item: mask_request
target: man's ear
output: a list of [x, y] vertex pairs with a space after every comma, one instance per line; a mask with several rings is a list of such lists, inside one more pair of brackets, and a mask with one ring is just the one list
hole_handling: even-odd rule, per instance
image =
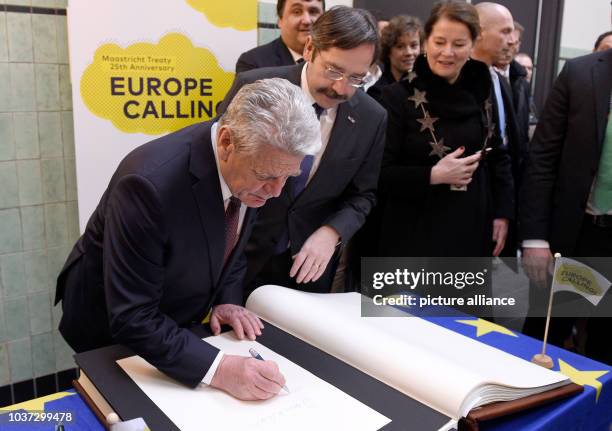
[[314, 49], [312, 42], [312, 37], [309, 35], [307, 38], [304, 48], [303, 53], [304, 60], [310, 62], [312, 61], [312, 56]]
[[217, 137], [217, 147], [218, 155], [220, 160], [227, 161], [231, 153], [235, 150], [234, 145], [232, 142], [230, 128], [224, 126], [219, 129]]

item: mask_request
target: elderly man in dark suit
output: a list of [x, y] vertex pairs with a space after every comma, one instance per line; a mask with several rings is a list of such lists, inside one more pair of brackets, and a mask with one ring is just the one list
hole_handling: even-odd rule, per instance
[[[544, 282], [552, 261], [552, 253], [558, 252], [567, 257], [612, 257], [612, 118], [610, 111], [612, 84], [612, 49], [570, 60], [565, 65], [556, 81], [543, 111], [531, 144], [522, 193], [520, 209], [524, 259], [528, 273], [535, 282]], [[596, 359], [612, 364], [612, 345], [610, 341], [610, 318], [590, 318], [587, 328], [586, 354]], [[555, 320], [551, 325], [550, 341], [559, 345], [571, 333], [573, 318]], [[543, 333], [543, 319], [527, 319], [524, 332], [540, 337]]]
[[229, 101], [240, 87], [247, 83], [266, 77], [282, 77], [295, 84], [314, 105], [318, 115], [322, 138], [322, 149], [315, 157], [303, 159], [301, 176], [289, 180], [280, 197], [273, 200], [261, 210], [246, 251], [248, 263], [247, 282], [253, 286], [272, 283], [314, 292], [330, 292], [341, 248], [361, 226], [375, 202], [375, 193], [381, 162], [386, 124], [386, 113], [381, 106], [359, 89], [363, 84], [370, 66], [376, 59], [378, 35], [376, 20], [365, 10], [339, 6], [329, 10], [317, 20], [305, 48], [305, 64], [280, 68], [267, 68], [249, 71], [238, 75], [224, 102]]
[[310, 34], [313, 24], [316, 20], [325, 10], [325, 0], [278, 0], [277, 5], [278, 24], [281, 34], [278, 38], [264, 45], [252, 49], [240, 55], [235, 68], [237, 73], [257, 68], [292, 65], [303, 61], [303, 52], [307, 38]]
[[[497, 3], [483, 2], [475, 5], [479, 16], [482, 32], [475, 45], [472, 57], [485, 63], [489, 66], [492, 80], [493, 111], [496, 125], [504, 146], [510, 155], [512, 162], [512, 173], [516, 191], [518, 192], [521, 175], [522, 165], [527, 152], [527, 142], [521, 138], [520, 126], [516, 117], [511, 87], [505, 79], [498, 74], [493, 66], [512, 54], [514, 47], [518, 40], [514, 31], [514, 23], [512, 15], [506, 7]], [[518, 227], [514, 219], [509, 224], [499, 228], [507, 230], [502, 256], [517, 257], [517, 231]], [[512, 196], [515, 209], [518, 201], [517, 196]]]
[[82, 237], [78, 240], [58, 278], [55, 302], [62, 301], [63, 314], [59, 329], [69, 345], [78, 352], [116, 343], [124, 344], [169, 376], [191, 387], [204, 382], [242, 399], [262, 399], [276, 395], [285, 381], [274, 363], [224, 354], [189, 331], [189, 327], [202, 321], [212, 308], [210, 323], [213, 333], [219, 333], [221, 324], [230, 324], [238, 337], [252, 339], [261, 334], [262, 324], [256, 316], [241, 307], [245, 262], [243, 250], [252, 229], [256, 210], [269, 198], [278, 196], [288, 177], [299, 174], [301, 158], [317, 152], [320, 147], [320, 136], [313, 109], [299, 90], [284, 80], [276, 79], [257, 82], [242, 89], [219, 121], [196, 124], [143, 145], [124, 158], [114, 174]]

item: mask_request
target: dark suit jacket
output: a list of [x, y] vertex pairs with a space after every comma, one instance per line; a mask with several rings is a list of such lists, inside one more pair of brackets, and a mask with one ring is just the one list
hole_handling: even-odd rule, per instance
[[211, 144], [211, 123], [200, 123], [145, 144], [133, 151], [121, 162], [99, 204], [89, 221], [85, 232], [76, 244], [58, 278], [55, 303], [63, 299], [63, 314], [60, 330], [66, 340], [78, 352], [117, 342], [126, 345], [168, 375], [189, 386], [196, 386], [204, 376], [218, 351], [185, 328], [202, 321], [212, 304], [229, 303], [240, 304], [242, 299], [242, 280], [247, 265], [242, 252], [254, 218], [254, 210], [247, 210], [240, 238], [227, 264], [223, 270], [224, 238], [224, 210], [217, 168]]
[[236, 74], [253, 69], [269, 67], [294, 65], [295, 62], [289, 50], [280, 37], [266, 44], [254, 48], [241, 54], [236, 63]]
[[[359, 90], [352, 98], [338, 106], [336, 119], [324, 154], [316, 172], [304, 191], [294, 201], [290, 195], [294, 179], [290, 178], [279, 197], [271, 200], [259, 211], [257, 220], [247, 248], [248, 271], [247, 282], [253, 279], [273, 254], [279, 240], [288, 226], [291, 254], [296, 254], [310, 235], [322, 225], [329, 225], [339, 233], [344, 244], [362, 226], [368, 213], [375, 203], [375, 195], [382, 156], [386, 126], [386, 111], [364, 92]], [[275, 77], [285, 78], [296, 85], [300, 85], [303, 64], [288, 67], [258, 69], [238, 74], [219, 111], [224, 112], [228, 103], [242, 86], [260, 79]], [[333, 276], [333, 265], [328, 265], [328, 269], [319, 281], [320, 291], [328, 290]]]
[[606, 126], [612, 87], [612, 49], [573, 59], [568, 61], [557, 79], [547, 100], [530, 147], [521, 199], [521, 222], [523, 239], [542, 239], [550, 241], [551, 251], [571, 255], [577, 242], [592, 184], [598, 169]]
[[[515, 191], [518, 191], [519, 185], [519, 181], [521, 177], [522, 167], [527, 154], [527, 143], [521, 139], [520, 126], [518, 122], [514, 105], [512, 88], [506, 79], [498, 73], [503, 101], [506, 124], [506, 133], [508, 141], [508, 152], [512, 160], [512, 168], [513, 178], [516, 185]], [[494, 117], [494, 121], [499, 129], [497, 105], [493, 103]], [[493, 98], [495, 98], [495, 93], [492, 91]]]
[[527, 73], [524, 67], [514, 60], [510, 63], [509, 76], [518, 133], [522, 148], [527, 151], [529, 139], [528, 131], [529, 131], [530, 112], [531, 108], [530, 106], [531, 94], [530, 84], [526, 79]]

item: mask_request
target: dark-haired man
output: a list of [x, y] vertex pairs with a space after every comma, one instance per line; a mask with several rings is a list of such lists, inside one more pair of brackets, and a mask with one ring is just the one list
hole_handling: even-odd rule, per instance
[[253, 70], [238, 75], [221, 108], [220, 113], [239, 88], [245, 84], [267, 77], [282, 77], [299, 86], [318, 112], [322, 139], [322, 149], [314, 158], [306, 158], [301, 168], [303, 175], [289, 180], [280, 197], [272, 201], [260, 211], [253, 233], [246, 250], [248, 263], [247, 280], [254, 287], [263, 284], [277, 284], [314, 292], [330, 292], [341, 245], [347, 242], [361, 226], [374, 203], [386, 128], [386, 113], [381, 106], [359, 89], [363, 84], [370, 67], [377, 57], [378, 37], [377, 22], [366, 10], [337, 6], [324, 13], [315, 23], [304, 50], [305, 63], [300, 65]]
[[314, 22], [325, 10], [325, 0], [279, 0], [277, 4], [278, 26], [281, 32], [280, 37], [264, 45], [259, 46], [241, 54], [236, 64], [236, 73], [258, 68], [292, 65], [303, 60], [303, 51], [307, 38], [310, 34]]

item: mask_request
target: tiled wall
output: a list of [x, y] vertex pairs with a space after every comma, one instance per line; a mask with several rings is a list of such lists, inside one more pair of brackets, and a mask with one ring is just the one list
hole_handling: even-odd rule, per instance
[[277, 26], [276, 3], [260, 2], [258, 4], [258, 46], [267, 43], [280, 36], [280, 31]]
[[0, 3], [0, 387], [49, 375], [73, 367], [72, 353], [57, 331], [59, 309], [53, 307], [54, 280], [78, 234], [78, 224], [71, 93], [69, 76], [65, 0], [8, 0]]

